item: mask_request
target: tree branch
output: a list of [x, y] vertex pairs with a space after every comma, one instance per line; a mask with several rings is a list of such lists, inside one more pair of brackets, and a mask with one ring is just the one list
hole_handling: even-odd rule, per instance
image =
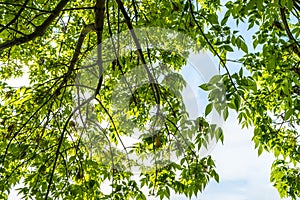
[[[135, 95], [132, 90], [132, 88], [129, 83], [126, 77], [127, 76], [124, 76], [125, 73], [123, 72], [121, 64], [119, 61], [118, 54], [115, 42], [114, 41], [113, 35], [110, 22], [109, 12], [108, 1], [107, 2], [106, 9], [107, 19], [108, 33], [109, 31], [110, 38], [114, 52], [116, 63], [116, 64], [121, 72], [121, 73], [124, 77], [125, 82], [127, 86], [130, 91], [131, 96], [133, 97], [133, 102], [134, 100], [135, 105], [138, 105]], [[114, 66], [112, 69], [114, 70]]]
[[195, 21], [196, 25], [207, 43], [212, 50], [215, 55], [219, 58], [220, 62], [225, 69], [228, 75], [229, 79], [231, 83], [234, 88], [235, 91], [241, 96], [244, 101], [248, 103], [247, 99], [244, 98], [244, 97], [240, 92], [236, 86], [230, 73], [228, 67], [227, 67], [225, 62], [218, 53], [214, 47], [206, 36], [204, 32], [198, 22], [195, 17], [194, 12], [192, 5], [193, 5], [191, 0], [189, 0], [190, 8], [191, 16], [192, 14], [192, 19]]
[[104, 17], [105, 7], [105, 0], [97, 0], [96, 3], [94, 11], [95, 13], [95, 28], [97, 36], [97, 64], [99, 68], [99, 73], [100, 79], [99, 79], [95, 93], [95, 98], [98, 93], [99, 93], [103, 80], [103, 71], [102, 44], [102, 39], [104, 22], [105, 15]]
[[288, 38], [294, 42], [291, 46], [293, 51], [299, 56], [297, 57], [300, 57], [300, 53], [299, 49], [300, 45], [298, 42], [293, 36], [290, 30], [286, 17], [284, 10], [285, 9], [281, 7], [280, 10], [280, 15], [284, 25], [286, 33], [287, 33]]
[[121, 11], [125, 19], [125, 22], [130, 32], [132, 38], [133, 38], [135, 45], [136, 46], [138, 55], [142, 62], [147, 73], [149, 80], [150, 81], [152, 90], [154, 95], [155, 101], [156, 99], [156, 104], [160, 104], [160, 97], [159, 93], [158, 84], [153, 84], [156, 83], [156, 82], [149, 69], [147, 66], [142, 50], [141, 45], [136, 35], [130, 18], [121, 0], [116, 0], [119, 8]]
[[57, 5], [50, 15], [44, 22], [42, 25], [38, 26], [34, 32], [28, 35], [18, 38], [13, 39], [0, 44], [0, 50], [3, 50], [10, 47], [28, 42], [34, 39], [39, 36], [42, 36], [45, 32], [46, 30], [51, 24], [59, 14], [61, 11], [69, 1], [70, 0], [61, 0]]
[[30, 0], [26, 0], [18, 12], [12, 20], [6, 25], [4, 25], [4, 27], [0, 30], [0, 34], [2, 32], [16, 21], [23, 11], [24, 11], [25, 7], [29, 1]]
[[4, 25], [1, 25], [0, 23], [0, 27], [2, 27], [4, 28], [0, 30], [0, 34], [2, 31], [3, 30], [8, 29], [13, 31], [21, 35], [25, 36], [27, 35], [18, 30], [10, 27], [8, 27]]
[[72, 59], [68, 68], [68, 72], [66, 73], [66, 77], [67, 77], [71, 74], [74, 69], [76, 63], [77, 63], [79, 55], [80, 55], [80, 51], [83, 43], [86, 36], [90, 31], [94, 31], [95, 29], [95, 28], [94, 24], [88, 24], [90, 25], [86, 25], [82, 30], [78, 40], [77, 43], [74, 54], [73, 55]]
[[59, 139], [58, 146], [55, 155], [55, 157], [52, 169], [50, 176], [49, 182], [46, 194], [45, 196], [45, 200], [47, 200], [50, 192], [51, 187], [53, 180], [53, 178], [57, 163], [60, 153], [60, 149], [62, 145], [63, 139], [68, 126], [69, 122], [75, 113], [76, 112], [83, 106], [88, 103], [94, 98], [92, 97], [91, 97], [85, 101], [80, 105], [77, 106], [74, 110], [69, 116], [65, 123]]

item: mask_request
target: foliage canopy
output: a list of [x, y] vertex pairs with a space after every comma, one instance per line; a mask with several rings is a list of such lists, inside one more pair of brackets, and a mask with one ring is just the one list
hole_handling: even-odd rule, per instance
[[[203, 0], [196, 2], [189, 0], [130, 0], [73, 0], [22, 0], [13, 1], [1, 0], [0, 5], [0, 78], [0, 100], [1, 131], [0, 152], [0, 199], [6, 199], [14, 184], [23, 183], [19, 191], [26, 199], [146, 199], [146, 194], [142, 187], [148, 188], [149, 194], [169, 199], [171, 190], [189, 197], [202, 191], [210, 179], [219, 180], [213, 159], [209, 156], [201, 157], [198, 150], [206, 146], [211, 138], [223, 139], [222, 130], [214, 124], [209, 124], [202, 115], [191, 121], [178, 91], [185, 87], [185, 81], [178, 72], [186, 64], [190, 49], [197, 53], [203, 48], [209, 51], [219, 59], [223, 74], [213, 77], [210, 82], [204, 84], [199, 87], [208, 92], [210, 101], [205, 110], [206, 116], [215, 108], [226, 120], [230, 109], [235, 110], [243, 127], [254, 126], [254, 142], [259, 154], [265, 151], [273, 152], [276, 158], [272, 166], [271, 180], [282, 197], [300, 197], [300, 144], [299, 140], [300, 98], [299, 0], [257, 0], [249, 1], [239, 0], [222, 3], [217, 0]], [[30, 85], [18, 88], [11, 87], [5, 83], [6, 79], [22, 76], [24, 67], [28, 68]], [[142, 133], [140, 140], [130, 148], [125, 148], [121, 138], [133, 135], [138, 128]], [[146, 167], [127, 157], [133, 154], [144, 160], [150, 154], [155, 161], [153, 166]], [[238, 24], [246, 25], [253, 32], [252, 41], [245, 41]], [[164, 159], [164, 151], [170, 148], [180, 162]], [[105, 192], [100, 188], [108, 180], [111, 184], [111, 192]], [[140, 172], [136, 178], [130, 169], [132, 165], [139, 166]], [[240, 58], [231, 59], [228, 52], [240, 52]], [[240, 66], [239, 72], [229, 69], [232, 62]], [[233, 21], [237, 24], [237, 29], [229, 25]], [[156, 114], [150, 115], [154, 107]], [[121, 151], [116, 145], [124, 146]], [[160, 74], [163, 80], [158, 81]]]

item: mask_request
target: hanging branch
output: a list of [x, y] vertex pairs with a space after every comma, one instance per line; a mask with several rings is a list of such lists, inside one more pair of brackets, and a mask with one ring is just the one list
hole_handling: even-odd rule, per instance
[[215, 55], [217, 56], [220, 61], [220, 62], [225, 69], [228, 75], [229, 79], [231, 83], [234, 88], [234, 89], [242, 98], [247, 104], [248, 102], [246, 98], [242, 95], [236, 86], [230, 73], [228, 67], [227, 67], [225, 62], [221, 57], [213, 46], [212, 44], [207, 37], [199, 24], [195, 16], [193, 8], [192, 4], [193, 5], [191, 0], [189, 0], [190, 7], [190, 11], [192, 18], [195, 22], [201, 34], [204, 38], [207, 43], [212, 50]]
[[47, 200], [49, 196], [50, 191], [53, 180], [53, 178], [57, 163], [60, 153], [60, 148], [61, 148], [64, 136], [67, 130], [67, 125], [68, 127], [69, 122], [75, 113], [82, 107], [86, 104], [93, 100], [93, 97], [91, 97], [86, 100], [80, 105], [77, 106], [74, 110], [69, 116], [65, 123], [59, 139], [58, 146], [56, 151], [53, 165], [52, 170], [51, 172], [49, 181], [46, 194], [45, 196], [45, 200]]
[[135, 45], [136, 46], [138, 55], [141, 60], [143, 65], [144, 65], [146, 71], [150, 82], [151, 83], [151, 87], [153, 92], [154, 96], [156, 103], [156, 104], [160, 104], [160, 98], [158, 84], [155, 84], [155, 80], [147, 66], [142, 50], [141, 45], [137, 37], [132, 24], [131, 21], [131, 20], [125, 8], [123, 2], [122, 4], [121, 0], [116, 0], [117, 3], [125, 19], [125, 22], [130, 32], [132, 38], [133, 38]]

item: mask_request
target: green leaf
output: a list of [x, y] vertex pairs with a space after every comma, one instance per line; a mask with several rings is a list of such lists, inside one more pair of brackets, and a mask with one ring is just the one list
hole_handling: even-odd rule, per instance
[[215, 84], [219, 82], [220, 80], [221, 82], [222, 76], [220, 75], [215, 75], [210, 79], [209, 83], [211, 84]]
[[208, 20], [213, 24], [218, 24], [218, 16], [215, 14], [209, 14], [208, 16]]
[[234, 51], [232, 47], [228, 45], [224, 45], [223, 48], [224, 48], [228, 51], [233, 52]]
[[246, 53], [248, 53], [248, 48], [245, 42], [244, 41], [243, 37], [241, 36], [240, 36], [236, 38], [236, 43], [238, 48], [241, 49]]
[[224, 121], [226, 121], [228, 117], [229, 114], [228, 107], [225, 107], [224, 111], [223, 112], [223, 117]]
[[220, 181], [219, 176], [216, 172], [214, 175], [214, 179], [215, 179], [217, 183], [219, 183], [219, 179]]
[[202, 90], [207, 91], [209, 90], [208, 85], [205, 83], [199, 86]]
[[224, 26], [227, 22], [229, 18], [230, 14], [230, 10], [228, 10], [225, 14], [223, 19], [221, 21], [221, 26]]
[[286, 84], [281, 87], [284, 93], [284, 94], [289, 95], [290, 95], [290, 93], [289, 88], [287, 84]]
[[234, 96], [234, 99], [233, 99], [236, 111], [238, 111], [240, 107], [241, 101], [241, 99], [239, 95], [238, 94]]
[[258, 156], [260, 156], [262, 154], [263, 150], [262, 146], [260, 145], [258, 148]]
[[205, 111], [205, 116], [209, 116], [207, 115], [212, 111], [213, 105], [214, 104], [210, 103], [206, 106]]
[[287, 2], [286, 1], [286, 5], [288, 9], [288, 10], [292, 11], [292, 10], [294, 6], [294, 4], [293, 0], [286, 0]]
[[287, 120], [289, 119], [294, 112], [294, 109], [290, 108], [292, 109], [288, 109], [286, 113], [285, 111], [284, 119]]
[[239, 72], [239, 76], [242, 77], [243, 77], [243, 68], [240, 68]]
[[240, 46], [242, 50], [246, 53], [248, 53], [248, 48], [246, 44], [247, 43], [241, 42], [241, 46]]

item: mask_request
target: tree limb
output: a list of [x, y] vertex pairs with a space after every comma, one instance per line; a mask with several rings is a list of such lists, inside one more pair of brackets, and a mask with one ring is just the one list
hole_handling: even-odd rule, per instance
[[105, 0], [97, 0], [96, 3], [94, 11], [95, 13], [95, 28], [97, 36], [97, 64], [99, 68], [99, 79], [95, 93], [95, 98], [98, 93], [99, 93], [103, 80], [103, 67], [102, 48], [102, 42], [104, 21], [105, 15], [104, 17], [105, 7]]
[[25, 7], [29, 1], [30, 0], [26, 0], [18, 12], [12, 20], [6, 25], [4, 25], [4, 27], [0, 30], [0, 34], [2, 32], [16, 21], [23, 11], [24, 11]]
[[[127, 86], [130, 91], [131, 96], [133, 97], [133, 102], [134, 100], [135, 105], [138, 105], [136, 98], [131, 86], [130, 85], [127, 79], [124, 75], [125, 74], [119, 61], [119, 58], [115, 42], [114, 41], [113, 35], [110, 22], [109, 12], [108, 1], [107, 2], [106, 9], [107, 19], [108, 33], [109, 31], [110, 38], [114, 52], [116, 63], [116, 64], [119, 68], [119, 69], [124, 77], [124, 80]], [[114, 71], [114, 68], [113, 69]]]
[[193, 20], [195, 21], [196, 25], [207, 43], [212, 50], [215, 55], [219, 58], [220, 62], [225, 69], [228, 75], [229, 79], [231, 83], [234, 88], [235, 91], [241, 96], [244, 101], [248, 103], [247, 99], [245, 99], [244, 95], [240, 94], [240, 92], [236, 86], [230, 73], [228, 67], [227, 67], [225, 62], [218, 53], [214, 47], [206, 36], [200, 25], [196, 19], [194, 14], [193, 5], [192, 1], [190, 0], [189, 0], [190, 8], [191, 15]]
[[88, 24], [90, 25], [86, 25], [82, 30], [78, 40], [77, 43], [74, 54], [73, 55], [72, 59], [68, 68], [68, 73], [67, 71], [66, 77], [67, 77], [71, 74], [74, 69], [76, 63], [77, 63], [79, 55], [80, 55], [80, 51], [83, 43], [86, 36], [90, 31], [94, 31], [95, 29], [95, 25], [93, 24]]
[[296, 53], [300, 58], [300, 53], [299, 49], [300, 45], [298, 42], [293, 36], [290, 30], [286, 17], [284, 10], [285, 9], [281, 7], [280, 10], [280, 15], [284, 25], [286, 33], [289, 39], [293, 41], [294, 42], [291, 47], [295, 54]]
[[1, 34], [2, 30], [8, 29], [13, 31], [21, 35], [22, 35], [26, 36], [27, 35], [18, 30], [10, 27], [8, 27], [4, 25], [1, 25], [0, 23], [0, 27], [2, 27], [2, 29], [0, 31]]
[[120, 1], [122, 0], [116, 0], [119, 8], [121, 11], [125, 19], [125, 22], [130, 32], [132, 38], [133, 38], [135, 45], [136, 46], [138, 55], [142, 62], [147, 73], [150, 82], [151, 84], [152, 82], [151, 87], [154, 95], [155, 101], [156, 99], [156, 104], [158, 104], [160, 103], [160, 99], [159, 90], [157, 84], [152, 84], [155, 83], [155, 80], [147, 66], [142, 50], [141, 45], [136, 35], [130, 18], [126, 10], [125, 9], [124, 4]]
[[76, 112], [83, 106], [88, 103], [94, 98], [92, 97], [91, 97], [85, 101], [80, 105], [77, 106], [74, 110], [69, 116], [65, 123], [61, 134], [59, 140], [57, 150], [56, 149], [55, 157], [49, 181], [47, 191], [45, 196], [45, 200], [47, 200], [50, 192], [51, 187], [53, 180], [53, 178], [57, 163], [60, 153], [60, 149], [62, 145], [63, 139], [68, 126], [69, 122], [75, 113]]
[[18, 38], [13, 39], [0, 44], [0, 50], [3, 50], [10, 47], [28, 42], [34, 39], [39, 36], [42, 36], [45, 32], [46, 30], [51, 24], [59, 14], [69, 1], [70, 0], [61, 0], [57, 5], [48, 18], [44, 21], [42, 25], [38, 26], [34, 32], [28, 35]]

